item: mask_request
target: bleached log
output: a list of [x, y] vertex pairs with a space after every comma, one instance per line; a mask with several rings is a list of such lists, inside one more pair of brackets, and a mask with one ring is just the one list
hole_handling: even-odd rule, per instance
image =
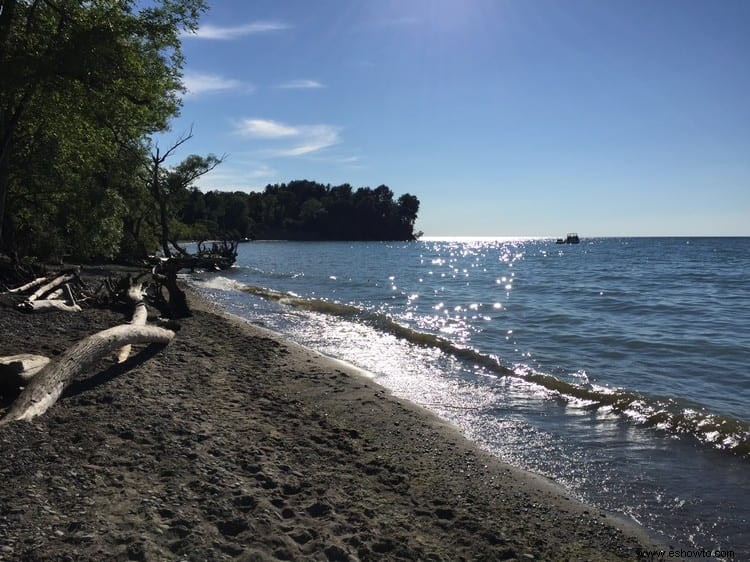
[[[147, 308], [144, 299], [145, 296], [141, 284], [137, 284], [130, 287], [128, 291], [128, 297], [134, 304], [134, 311], [131, 319], [130, 324], [136, 326], [142, 326], [146, 325], [148, 314]], [[129, 344], [122, 347], [119, 352], [117, 360], [121, 363], [127, 360], [132, 349], [132, 345]]]
[[53, 311], [78, 312], [82, 310], [80, 306], [76, 304], [70, 305], [67, 301], [59, 299], [51, 299], [47, 300], [24, 301], [18, 304], [18, 308], [28, 312], [49, 312]]
[[30, 420], [46, 412], [59, 398], [65, 388], [75, 376], [89, 368], [105, 356], [126, 344], [147, 343], [169, 343], [175, 335], [173, 331], [151, 326], [135, 326], [126, 324], [113, 327], [94, 334], [78, 342], [38, 372], [12, 405], [5, 416], [0, 422], [1, 426], [17, 420]]
[[60, 300], [63, 296], [64, 292], [62, 288], [58, 288], [50, 293], [45, 297], [45, 300]]
[[22, 293], [40, 285], [44, 283], [48, 280], [48, 277], [39, 277], [19, 287], [14, 288], [7, 291], [7, 292], [12, 293]]
[[76, 269], [74, 272], [61, 275], [56, 277], [38, 289], [26, 299], [30, 302], [37, 300], [64, 284], [76, 278], [78, 272]]
[[50, 359], [45, 356], [30, 354], [16, 354], [18, 355], [0, 357], [0, 386], [20, 387], [26, 385], [43, 367], [49, 363]]
[[[44, 312], [56, 311], [75, 312], [81, 311], [81, 307], [77, 304], [69, 284], [66, 282], [64, 286], [55, 290], [42, 300], [27, 300], [17, 305], [18, 308], [26, 312], [35, 312], [39, 311]], [[63, 295], [67, 296], [65, 300], [61, 299]]]

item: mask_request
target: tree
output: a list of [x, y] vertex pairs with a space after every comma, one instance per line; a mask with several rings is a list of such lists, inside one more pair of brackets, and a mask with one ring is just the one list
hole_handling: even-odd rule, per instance
[[396, 214], [397, 222], [397, 228], [400, 235], [404, 235], [410, 238], [418, 238], [422, 232], [414, 234], [414, 228], [420, 206], [420, 202], [416, 196], [407, 193], [399, 197], [398, 201]]
[[205, 157], [196, 155], [190, 155], [174, 169], [166, 169], [163, 164], [178, 148], [193, 137], [192, 130], [188, 133], [181, 136], [166, 150], [162, 153], [158, 144], [154, 145], [151, 151], [149, 164], [144, 178], [149, 191], [158, 207], [160, 231], [160, 239], [161, 247], [165, 257], [172, 257], [169, 243], [175, 241], [170, 235], [170, 223], [175, 220], [179, 204], [186, 200], [188, 195], [188, 190], [196, 180], [211, 171], [223, 161], [224, 157], [218, 157], [212, 154]]
[[[127, 193], [127, 185], [133, 186], [137, 170], [132, 168], [129, 179], [116, 161], [124, 156], [123, 148], [140, 144], [145, 136], [166, 128], [169, 118], [177, 114], [180, 106], [182, 53], [180, 47], [179, 31], [195, 29], [200, 13], [206, 9], [204, 0], [158, 0], [139, 10], [134, 2], [127, 0], [0, 0], [0, 179], [0, 247], [15, 255], [19, 238], [18, 225], [33, 216], [43, 225], [63, 229], [60, 235], [71, 241], [55, 214], [57, 199], [88, 209], [90, 203], [102, 202], [101, 215], [113, 217], [112, 232], [126, 214], [110, 204]], [[25, 172], [31, 169], [37, 174], [30, 187]], [[90, 235], [90, 229], [83, 228], [84, 239]]]
[[[383, 184], [374, 190], [366, 187], [353, 191], [350, 185], [331, 186], [305, 180], [269, 185], [261, 192], [244, 193], [212, 191], [202, 195], [197, 191], [192, 192], [179, 214], [189, 225], [208, 225], [214, 229], [215, 235], [221, 236], [229, 230], [235, 231], [240, 236], [298, 239], [347, 240], [412, 240], [416, 238], [413, 230], [420, 202], [414, 195], [404, 194], [394, 203], [392, 190]], [[203, 204], [196, 200], [202, 196]]]

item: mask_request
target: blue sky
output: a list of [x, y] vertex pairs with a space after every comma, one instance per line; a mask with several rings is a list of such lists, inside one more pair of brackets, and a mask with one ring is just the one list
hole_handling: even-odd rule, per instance
[[301, 179], [375, 187], [385, 183], [397, 194], [414, 193], [422, 203], [418, 227], [427, 235], [558, 236], [575, 229], [585, 236], [620, 235], [750, 235], [750, 2], [743, 0], [214, 0], [196, 35], [184, 37], [186, 95], [181, 115], [159, 142], [165, 146], [192, 125], [194, 136], [177, 159], [190, 153], [227, 153], [226, 162], [199, 182], [200, 189], [257, 190], [268, 184]]

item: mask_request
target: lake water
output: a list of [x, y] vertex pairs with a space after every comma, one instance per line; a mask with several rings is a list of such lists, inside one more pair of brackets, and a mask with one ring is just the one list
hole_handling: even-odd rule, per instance
[[750, 559], [750, 334], [750, 238], [586, 238], [578, 245], [560, 245], [549, 239], [429, 239], [411, 243], [255, 242], [241, 245], [235, 269], [191, 276], [196, 287], [231, 312], [277, 331], [298, 342], [368, 370], [381, 385], [453, 422], [465, 435], [505, 461], [549, 477], [582, 500], [632, 519], [678, 546], [735, 551], [735, 560]]

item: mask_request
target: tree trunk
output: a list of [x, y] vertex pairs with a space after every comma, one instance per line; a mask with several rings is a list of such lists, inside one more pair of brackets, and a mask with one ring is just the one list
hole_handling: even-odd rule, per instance
[[161, 189], [160, 166], [166, 156], [160, 156], [160, 152], [157, 146], [156, 153], [151, 156], [153, 168], [151, 172], [152, 176], [150, 182], [150, 190], [159, 207], [160, 236], [160, 240], [164, 257], [169, 258], [171, 254], [169, 247], [169, 230], [167, 205], [165, 196]]
[[[138, 284], [130, 287], [128, 291], [128, 297], [134, 304], [134, 311], [131, 319], [130, 324], [134, 326], [145, 326], [147, 321], [148, 313], [144, 297], [142, 285]], [[121, 363], [127, 360], [132, 349], [132, 345], [129, 344], [122, 347], [119, 352], [117, 360]]]
[[79, 312], [82, 310], [80, 306], [74, 303], [71, 305], [69, 301], [60, 299], [43, 299], [45, 300], [25, 301], [19, 304], [18, 308], [25, 312], [51, 312], [55, 311], [74, 312]]
[[162, 310], [162, 313], [166, 313], [172, 319], [184, 318], [192, 316], [187, 300], [186, 294], [179, 286], [177, 282], [177, 274], [181, 267], [175, 257], [168, 259], [158, 259], [155, 264], [152, 271], [153, 278], [167, 289], [168, 295], [167, 310]]

